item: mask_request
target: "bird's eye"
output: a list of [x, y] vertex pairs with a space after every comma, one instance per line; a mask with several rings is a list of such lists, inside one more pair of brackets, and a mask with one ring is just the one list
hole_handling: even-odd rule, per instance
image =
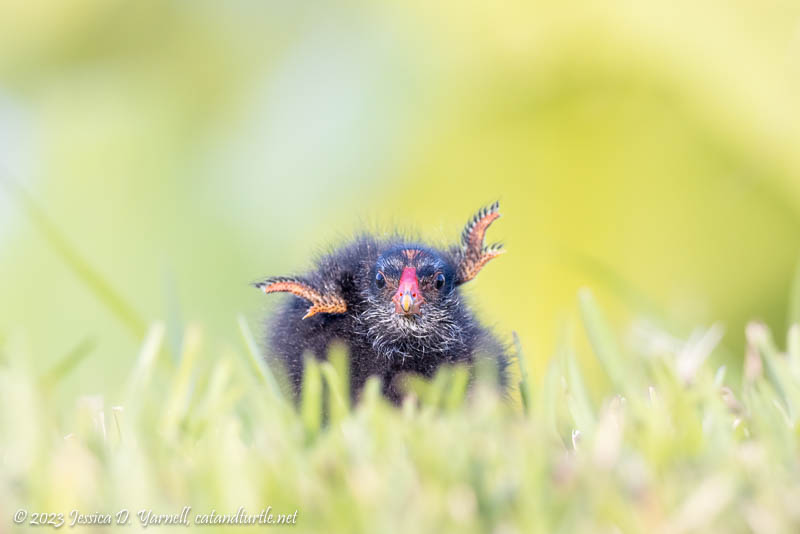
[[440, 273], [436, 275], [435, 280], [435, 285], [436, 289], [442, 289], [442, 286], [443, 288], [445, 282], [445, 278], [444, 274]]
[[375, 281], [378, 288], [382, 288], [384, 287], [386, 282], [385, 279], [384, 275], [380, 271], [376, 273]]

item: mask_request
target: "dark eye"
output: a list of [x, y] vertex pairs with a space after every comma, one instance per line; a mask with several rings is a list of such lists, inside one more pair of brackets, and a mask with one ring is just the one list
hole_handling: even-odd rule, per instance
[[384, 287], [386, 282], [385, 279], [384, 275], [380, 271], [376, 273], [375, 281], [378, 288], [382, 288]]
[[440, 289], [444, 286], [445, 280], [445, 276], [441, 273], [440, 273], [436, 275], [435, 280], [435, 285], [436, 289]]

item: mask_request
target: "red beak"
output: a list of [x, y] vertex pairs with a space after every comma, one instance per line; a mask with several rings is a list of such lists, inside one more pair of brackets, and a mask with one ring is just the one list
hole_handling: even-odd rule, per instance
[[395, 310], [397, 314], [408, 315], [419, 314], [421, 305], [424, 300], [419, 290], [419, 282], [417, 277], [415, 268], [407, 267], [403, 271], [399, 283], [398, 288], [392, 299], [395, 304]]

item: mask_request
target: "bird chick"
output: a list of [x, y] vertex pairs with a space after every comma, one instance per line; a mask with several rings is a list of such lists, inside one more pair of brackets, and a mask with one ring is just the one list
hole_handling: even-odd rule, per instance
[[363, 235], [318, 260], [315, 270], [301, 277], [272, 277], [254, 285], [266, 293], [287, 292], [296, 296], [284, 304], [267, 325], [269, 354], [283, 364], [295, 394], [299, 394], [302, 385], [304, 354], [311, 352], [319, 359], [325, 359], [332, 342], [339, 341], [348, 346], [350, 361], [350, 390], [355, 401], [368, 378], [373, 375], [381, 378], [384, 396], [399, 404], [404, 393], [401, 376], [411, 373], [431, 378], [441, 365], [462, 363], [472, 367], [479, 358], [486, 358], [496, 366], [499, 382], [504, 388], [507, 383], [506, 368], [508, 360], [504, 346], [473, 315], [460, 292], [460, 286], [474, 278], [487, 262], [504, 252], [500, 244], [485, 246], [484, 241], [485, 230], [500, 216], [498, 202], [473, 216], [463, 230], [459, 244], [443, 251], [398, 236], [385, 238]]

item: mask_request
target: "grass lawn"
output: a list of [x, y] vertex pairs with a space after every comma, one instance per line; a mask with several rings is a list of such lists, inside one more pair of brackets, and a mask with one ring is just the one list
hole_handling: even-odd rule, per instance
[[[0, 458], [0, 531], [6, 532], [16, 521], [71, 525], [94, 532], [116, 530], [120, 521], [132, 528], [175, 522], [227, 531], [233, 528], [218, 521], [270, 522], [273, 530], [332, 532], [489, 532], [500, 533], [607, 532], [796, 532], [800, 527], [800, 472], [797, 419], [800, 408], [800, 326], [790, 329], [785, 353], [762, 324], [750, 324], [743, 383], [729, 384], [724, 368], [713, 369], [706, 360], [721, 335], [715, 327], [681, 342], [655, 332], [644, 334], [641, 353], [622, 350], [588, 289], [578, 296], [582, 322], [579, 332], [605, 371], [603, 392], [588, 392], [580, 355], [567, 344], [559, 350], [544, 377], [528, 377], [520, 343], [516, 345], [519, 381], [508, 399], [497, 395], [489, 377], [480, 375], [469, 389], [466, 369], [445, 369], [431, 382], [409, 381], [413, 394], [400, 409], [382, 400], [377, 382], [369, 383], [358, 406], [348, 405], [346, 351], [333, 351], [327, 364], [310, 363], [300, 407], [288, 401], [273, 372], [264, 364], [247, 323], [241, 318], [239, 350], [213, 355], [199, 328], [186, 329], [180, 356], [168, 357], [163, 324], [150, 325], [125, 388], [113, 399], [85, 395], [73, 406], [55, 406], [52, 393], [66, 373], [91, 372], [81, 361], [89, 347], [77, 347], [46, 375], [34, 376], [17, 354], [7, 349], [0, 353]], [[323, 394], [329, 396], [330, 421], [322, 419]], [[268, 528], [259, 524], [235, 528]]]

